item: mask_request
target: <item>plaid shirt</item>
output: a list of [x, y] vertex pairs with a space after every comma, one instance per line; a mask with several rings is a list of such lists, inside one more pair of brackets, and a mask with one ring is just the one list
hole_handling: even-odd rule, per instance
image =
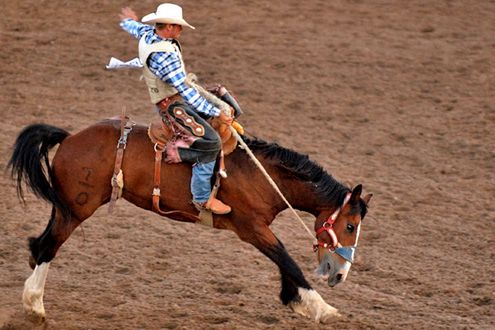
[[[148, 69], [163, 81], [172, 86], [176, 89], [184, 100], [197, 111], [207, 115], [216, 117], [220, 115], [220, 109], [212, 105], [203, 97], [199, 93], [195, 88], [189, 86], [185, 83], [186, 75], [178, 54], [171, 52], [153, 52], [147, 60]], [[139, 39], [148, 32], [155, 30], [152, 26], [140, 23], [131, 19], [126, 19], [120, 22], [120, 26], [127, 32], [136, 38]], [[163, 39], [154, 32], [146, 34], [145, 42], [149, 44], [165, 40], [174, 40], [172, 39]]]

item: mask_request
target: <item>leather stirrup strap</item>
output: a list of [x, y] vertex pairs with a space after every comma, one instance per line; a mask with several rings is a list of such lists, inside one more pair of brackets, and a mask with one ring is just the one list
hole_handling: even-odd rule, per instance
[[212, 199], [216, 198], [216, 196], [220, 187], [221, 177], [222, 176], [218, 173], [217, 172], [214, 185], [210, 195], [210, 197], [205, 205], [207, 209], [209, 209], [211, 205]]
[[160, 208], [160, 190], [161, 176], [162, 154], [165, 149], [165, 145], [161, 145], [157, 143], [154, 148], [155, 148], [155, 158], [154, 179], [154, 183], [152, 197], [152, 210], [157, 213], [161, 215], [185, 222], [190, 222], [195, 223], [201, 221], [198, 217], [188, 213], [180, 211], [162, 211]]
[[225, 178], [227, 177], [227, 173], [225, 167], [224, 156], [223, 149], [220, 153], [219, 160], [219, 168], [216, 174], [215, 182], [209, 198], [206, 204], [206, 208], [210, 209], [212, 199], [215, 198], [219, 190], [221, 183], [221, 178]]

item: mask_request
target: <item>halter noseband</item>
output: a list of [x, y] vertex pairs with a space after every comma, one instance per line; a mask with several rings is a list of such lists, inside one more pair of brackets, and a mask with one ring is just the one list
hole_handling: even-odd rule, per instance
[[[352, 193], [348, 193], [345, 198], [343, 204], [333, 212], [318, 230], [316, 230], [317, 243], [313, 245], [313, 250], [316, 252], [320, 246], [321, 247], [327, 249], [332, 253], [335, 253], [339, 255], [347, 261], [353, 263], [356, 246], [343, 247], [339, 242], [333, 226], [342, 209], [346, 206], [350, 199]], [[323, 232], [327, 232], [333, 242], [330, 244], [318, 240], [318, 236]]]

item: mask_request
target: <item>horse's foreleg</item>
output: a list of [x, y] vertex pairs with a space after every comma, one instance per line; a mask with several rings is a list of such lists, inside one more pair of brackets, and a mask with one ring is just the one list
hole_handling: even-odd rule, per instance
[[325, 322], [340, 315], [336, 309], [326, 303], [323, 299], [309, 284], [306, 280], [300, 268], [290, 256], [283, 245], [274, 235], [268, 227], [255, 238], [245, 239], [252, 244], [275, 263], [278, 265], [281, 275], [281, 281], [282, 287], [280, 297], [283, 303], [290, 306], [295, 312], [311, 318], [316, 322]]
[[29, 244], [31, 252], [30, 263], [34, 270], [30, 277], [25, 281], [23, 295], [23, 305], [26, 312], [30, 317], [38, 321], [43, 321], [45, 318], [45, 311], [43, 303], [43, 293], [50, 262], [54, 258], [59, 247], [63, 244], [73, 231], [81, 222], [73, 218], [67, 219], [63, 219], [58, 212], [53, 212], [50, 220], [43, 234], [36, 238], [31, 238]]

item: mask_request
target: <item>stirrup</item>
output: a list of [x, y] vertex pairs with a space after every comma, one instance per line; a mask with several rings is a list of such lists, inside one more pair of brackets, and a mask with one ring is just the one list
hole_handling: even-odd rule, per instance
[[193, 200], [192, 202], [196, 209], [201, 212], [203, 211], [207, 211], [206, 206], [206, 202], [200, 203], [201, 202], [197, 202]]
[[200, 203], [193, 201], [192, 203], [199, 212], [198, 216], [200, 220], [200, 224], [213, 228], [213, 213], [205, 208], [204, 206], [202, 205], [207, 203]]

